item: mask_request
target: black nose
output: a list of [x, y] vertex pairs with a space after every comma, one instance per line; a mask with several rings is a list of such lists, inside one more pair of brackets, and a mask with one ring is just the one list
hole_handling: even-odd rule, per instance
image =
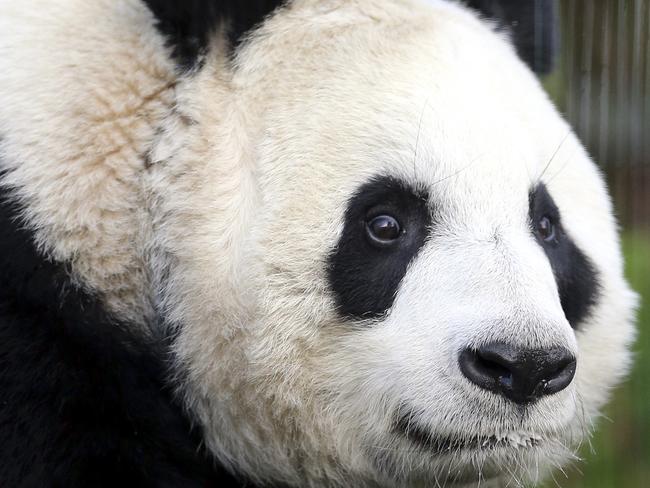
[[460, 353], [459, 366], [464, 376], [479, 387], [504, 396], [518, 404], [532, 403], [545, 395], [550, 395], [561, 391], [570, 384], [575, 374], [576, 360], [570, 352], [560, 347], [543, 350], [535, 350], [518, 348], [502, 343], [492, 343], [477, 349], [465, 349]]

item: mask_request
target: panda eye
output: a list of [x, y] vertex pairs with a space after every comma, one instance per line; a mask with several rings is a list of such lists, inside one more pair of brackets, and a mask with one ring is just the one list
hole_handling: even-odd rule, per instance
[[394, 243], [399, 238], [403, 231], [397, 219], [389, 215], [382, 214], [375, 217], [366, 222], [366, 232], [372, 244], [383, 246], [390, 245]]
[[538, 235], [545, 242], [556, 242], [556, 229], [554, 224], [548, 216], [544, 216], [538, 221], [536, 230]]

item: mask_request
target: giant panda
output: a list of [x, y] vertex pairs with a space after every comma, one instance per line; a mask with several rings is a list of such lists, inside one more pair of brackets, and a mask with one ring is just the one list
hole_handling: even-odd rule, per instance
[[590, 433], [604, 403], [629, 368], [636, 298], [625, 281], [615, 218], [603, 178], [573, 132], [544, 93], [534, 73], [550, 69], [549, 47], [556, 41], [551, 22], [537, 30], [534, 19], [553, 17], [552, 2], [410, 0], [252, 1], [70, 0], [66, 2], [4, 0], [0, 5], [0, 247], [0, 483], [4, 486], [251, 486], [321, 487], [516, 486], [540, 482], [551, 470], [576, 458], [575, 450]]

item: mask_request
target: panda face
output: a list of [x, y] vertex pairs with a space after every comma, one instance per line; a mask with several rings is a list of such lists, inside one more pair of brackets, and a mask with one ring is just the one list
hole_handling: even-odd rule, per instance
[[608, 391], [626, 373], [635, 299], [622, 278], [622, 264], [610, 203], [600, 175], [582, 147], [507, 43], [463, 8], [440, 2], [436, 6], [362, 3], [326, 10], [309, 2], [300, 2], [269, 19], [238, 53], [232, 79], [222, 80], [223, 60], [215, 56], [191, 81], [184, 120], [169, 123], [168, 136], [189, 142], [177, 151], [161, 143], [158, 156], [167, 163], [152, 171], [159, 215], [158, 243], [172, 259], [166, 265], [163, 299], [171, 321], [178, 324], [175, 352], [184, 375], [187, 403], [205, 429], [207, 444], [223, 463], [258, 480], [278, 480], [298, 486], [417, 486], [421, 483], [461, 484], [539, 479], [549, 468], [566, 462], [592, 425]]
[[[549, 456], [566, 455], [578, 440], [584, 421], [573, 376], [580, 353], [575, 331], [567, 317], [574, 316], [576, 329], [596, 299], [599, 277], [587, 257], [576, 246], [547, 187], [539, 178], [546, 163], [512, 142], [533, 139], [514, 120], [496, 123], [472, 112], [488, 93], [480, 92], [470, 98], [465, 91], [452, 105], [474, 119], [455, 122], [436, 101], [409, 111], [410, 98], [391, 97], [385, 120], [410, 120], [392, 134], [374, 125], [370, 116], [360, 117], [358, 133], [342, 122], [345, 132], [317, 135], [352, 145], [342, 154], [318, 154], [323, 148], [308, 142], [294, 153], [305, 155], [305, 146], [314, 146], [313, 164], [297, 161], [295, 175], [270, 177], [268, 194], [278, 199], [262, 216], [269, 226], [261, 230], [264, 266], [273, 278], [264, 289], [265, 323], [274, 325], [275, 344], [292, 344], [298, 331], [307, 348], [292, 360], [308, 362], [301, 371], [310, 371], [317, 418], [327, 419], [348, 463], [361, 456], [364, 468], [392, 481], [428, 480], [473, 482], [497, 476], [503, 466], [549, 461]], [[429, 91], [430, 99], [453, 92], [442, 80], [431, 78], [405, 92]], [[567, 295], [585, 298], [573, 307], [581, 313], [563, 308], [560, 286], [568, 287]], [[334, 111], [350, 125], [362, 107], [336, 107]], [[468, 147], [463, 137], [473, 130], [482, 132], [483, 145]], [[580, 272], [581, 259], [586, 262], [584, 280], [563, 279], [557, 267], [569, 278]], [[562, 387], [545, 393], [543, 382], [559, 381]], [[472, 376], [464, 367], [466, 351], [475, 371]], [[385, 88], [386, 92], [368, 98], [385, 99], [393, 88]], [[312, 123], [325, 128], [328, 116]], [[280, 235], [287, 236], [277, 248], [274, 241]], [[291, 138], [281, 138], [284, 152]], [[310, 173], [328, 172], [316, 180]], [[288, 327], [299, 316], [299, 328]], [[276, 147], [268, 148], [270, 161]], [[557, 351], [557, 360], [546, 359]]]

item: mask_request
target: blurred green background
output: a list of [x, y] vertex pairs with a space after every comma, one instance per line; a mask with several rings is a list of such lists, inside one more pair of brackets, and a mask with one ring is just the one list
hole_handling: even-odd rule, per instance
[[559, 18], [561, 27], [560, 54], [557, 67], [543, 82], [560, 109], [571, 123], [607, 177], [621, 225], [627, 276], [633, 287], [641, 296], [638, 324], [639, 335], [634, 348], [636, 357], [634, 367], [628, 381], [614, 392], [613, 400], [606, 409], [591, 442], [584, 445], [579, 453], [583, 460], [566, 469], [566, 474], [555, 472], [555, 479], [548, 482], [545, 488], [641, 488], [650, 487], [650, 0], [558, 0]]

